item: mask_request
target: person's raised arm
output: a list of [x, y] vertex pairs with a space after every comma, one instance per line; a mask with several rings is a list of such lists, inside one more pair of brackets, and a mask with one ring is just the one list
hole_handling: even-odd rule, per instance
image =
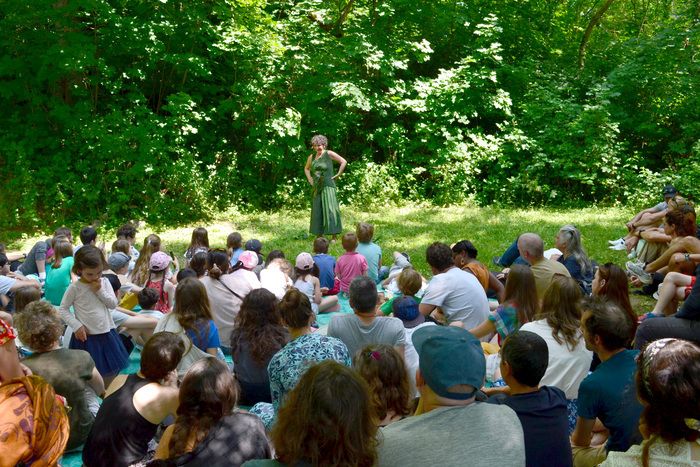
[[332, 151], [327, 151], [332, 160], [337, 161], [340, 165], [340, 166], [336, 175], [332, 177], [334, 179], [338, 178], [344, 171], [345, 168], [347, 164], [347, 161], [343, 157]]
[[313, 155], [309, 155], [306, 163], [304, 169], [305, 174], [308, 181], [312, 186], [313, 184], [313, 179], [311, 175], [311, 169], [312, 159]]

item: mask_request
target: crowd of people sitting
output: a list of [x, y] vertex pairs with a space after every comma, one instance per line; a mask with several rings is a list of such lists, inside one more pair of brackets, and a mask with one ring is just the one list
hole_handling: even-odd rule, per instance
[[[345, 253], [336, 259], [329, 254], [329, 241], [320, 236], [291, 262], [280, 249], [262, 255], [262, 242], [231, 233], [224, 248], [211, 248], [206, 228], [196, 228], [183, 258], [167, 253], [158, 235], [147, 235], [140, 250], [135, 247], [136, 227], [124, 224], [110, 248], [98, 243], [94, 227], [80, 230], [81, 245], [74, 245], [70, 229], [61, 228], [25, 253], [0, 251], [0, 466], [59, 465], [65, 456], [80, 455], [84, 466], [269, 465], [491, 465], [564, 466], [700, 465], [700, 290], [694, 265], [700, 262], [700, 241], [695, 236], [695, 210], [668, 185], [664, 202], [637, 215], [627, 224], [628, 234], [610, 245], [631, 255], [626, 271], [614, 263], [597, 264], [584, 250], [579, 229], [567, 224], [557, 232], [554, 249], [545, 251], [541, 236], [524, 232], [493, 262], [499, 267], [494, 271], [478, 260], [478, 250], [470, 240], [429, 244], [424, 255], [433, 275], [426, 279], [413, 267], [408, 253], [393, 252], [391, 265], [382, 266], [382, 249], [372, 241], [375, 227], [364, 222], [340, 238]], [[631, 304], [629, 282], [659, 299], [650, 313], [636, 313]], [[134, 355], [138, 355], [136, 372], [125, 371]]]

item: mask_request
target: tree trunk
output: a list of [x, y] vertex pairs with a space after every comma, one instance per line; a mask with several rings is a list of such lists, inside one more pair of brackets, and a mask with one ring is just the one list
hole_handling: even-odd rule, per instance
[[578, 64], [579, 70], [583, 69], [585, 62], [585, 51], [594, 27], [598, 24], [606, 12], [614, 1], [615, 0], [606, 0], [604, 4], [598, 9], [591, 19], [585, 31], [580, 44], [578, 58]]

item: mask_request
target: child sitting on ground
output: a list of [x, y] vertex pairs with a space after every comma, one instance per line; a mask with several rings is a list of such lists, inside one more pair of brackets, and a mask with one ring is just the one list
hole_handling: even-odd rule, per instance
[[342, 245], [346, 252], [338, 260], [335, 267], [335, 273], [340, 283], [340, 291], [348, 295], [350, 284], [355, 277], [362, 275], [366, 275], [368, 270], [368, 265], [365, 257], [358, 253], [356, 250], [358, 243], [357, 237], [354, 233], [350, 232], [343, 235], [342, 240]]
[[381, 247], [372, 241], [374, 230], [374, 225], [367, 223], [361, 222], [357, 224], [356, 233], [359, 243], [356, 249], [357, 252], [364, 256], [368, 264], [368, 268], [367, 275], [377, 283], [384, 279], [388, 273], [388, 267], [382, 267], [382, 252]]
[[501, 375], [510, 388], [510, 395], [499, 394], [488, 399], [488, 403], [505, 404], [515, 411], [522, 425], [525, 439], [526, 466], [530, 467], [546, 465], [567, 466], [573, 465], [571, 447], [568, 435], [567, 401], [564, 392], [553, 386], [538, 386], [548, 366], [548, 347], [543, 338], [533, 332], [519, 331], [510, 335], [505, 341], [501, 350], [502, 356], [500, 367]]
[[185, 267], [189, 267], [189, 264], [195, 254], [199, 252], [208, 252], [209, 246], [208, 231], [202, 227], [198, 227], [193, 230], [190, 243], [184, 255], [186, 260]]
[[416, 270], [411, 267], [407, 267], [400, 273], [397, 279], [397, 282], [399, 293], [383, 303], [380, 308], [382, 315], [391, 315], [393, 308], [393, 304], [396, 299], [402, 296], [407, 296], [413, 298], [418, 303], [420, 303], [420, 299], [415, 296], [421, 289], [423, 285], [423, 280], [421, 275]]
[[324, 295], [334, 295], [338, 293], [339, 289], [336, 285], [335, 276], [335, 272], [336, 258], [328, 254], [329, 243], [327, 239], [323, 237], [319, 237], [314, 240], [313, 247], [314, 254], [312, 257], [319, 270], [319, 279], [323, 296]]
[[335, 311], [339, 311], [338, 300], [338, 296], [330, 296], [322, 297], [319, 278], [318, 280], [318, 267], [316, 266], [312, 257], [309, 253], [303, 252], [296, 257], [295, 271], [297, 278], [293, 286], [306, 295], [309, 299], [313, 310], [315, 314]]
[[150, 265], [148, 278], [145, 287], [148, 288], [153, 288], [157, 290], [159, 294], [159, 299], [157, 304], [155, 305], [155, 309], [164, 313], [169, 313], [173, 306], [173, 299], [175, 295], [175, 287], [170, 281], [166, 280], [166, 273], [170, 264], [171, 258], [165, 253], [157, 251], [150, 258]]
[[394, 262], [389, 270], [388, 276], [382, 283], [384, 290], [392, 294], [400, 293], [397, 284], [397, 279], [400, 273], [407, 267], [412, 267], [408, 253], [395, 251], [393, 253]]
[[242, 247], [242, 235], [238, 232], [234, 232], [229, 234], [227, 238], [227, 244], [226, 248], [230, 259], [230, 266], [233, 267], [238, 261], [240, 254], [244, 251]]

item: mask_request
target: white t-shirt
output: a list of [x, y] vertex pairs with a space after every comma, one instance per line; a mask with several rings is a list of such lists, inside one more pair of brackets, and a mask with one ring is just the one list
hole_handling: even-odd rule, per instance
[[405, 328], [406, 342], [404, 349], [404, 358], [407, 369], [411, 391], [417, 397], [420, 395], [416, 388], [416, 371], [419, 367], [419, 357], [412, 341], [412, 334], [417, 330], [423, 327], [436, 325], [432, 322], [425, 322], [413, 328]]
[[[242, 303], [242, 299], [251, 291], [261, 287], [260, 283], [256, 276], [253, 272], [242, 269], [239, 269], [233, 273], [222, 275], [219, 281], [206, 276], [200, 279], [206, 287], [209, 298], [214, 321], [218, 328], [221, 344], [226, 347], [232, 345], [230, 341], [235, 319], [240, 309]], [[235, 296], [229, 289], [233, 290], [239, 297]]]
[[589, 371], [592, 359], [592, 352], [586, 349], [584, 338], [579, 330], [579, 340], [572, 352], [565, 341], [561, 344], [556, 341], [552, 333], [552, 329], [544, 319], [523, 324], [520, 328], [521, 331], [529, 331], [537, 334], [545, 340], [548, 346], [549, 358], [548, 366], [544, 376], [540, 382], [540, 386], [555, 386], [564, 392], [568, 400], [577, 399], [580, 384], [587, 375]]
[[7, 295], [11, 287], [15, 284], [16, 280], [15, 279], [0, 275], [0, 295]]
[[446, 272], [435, 275], [430, 281], [423, 297], [421, 303], [440, 307], [445, 314], [448, 324], [457, 321], [463, 321], [465, 329], [473, 329], [487, 319], [489, 312], [489, 304], [484, 290], [475, 275], [454, 266]]

